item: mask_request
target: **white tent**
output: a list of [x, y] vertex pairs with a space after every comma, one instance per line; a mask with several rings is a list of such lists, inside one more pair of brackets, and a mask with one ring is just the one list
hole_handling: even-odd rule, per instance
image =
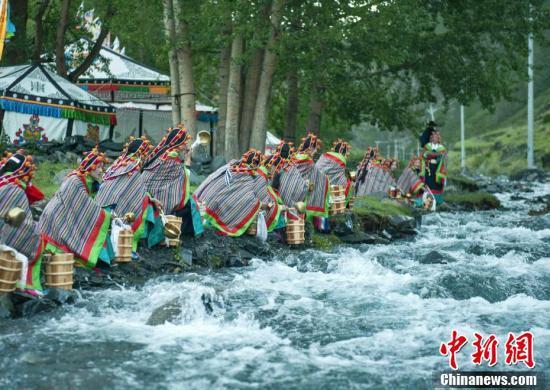
[[270, 132], [268, 131], [266, 135], [266, 140], [265, 153], [268, 154], [272, 154], [281, 141], [281, 139], [280, 139]]
[[0, 68], [0, 107], [3, 112], [3, 130], [14, 144], [23, 145], [28, 142], [42, 142], [50, 140], [62, 141], [66, 136], [75, 135], [83, 135], [94, 141], [99, 141], [109, 138], [109, 130], [111, 126], [116, 124], [116, 112], [115, 108], [47, 69], [40, 64]]

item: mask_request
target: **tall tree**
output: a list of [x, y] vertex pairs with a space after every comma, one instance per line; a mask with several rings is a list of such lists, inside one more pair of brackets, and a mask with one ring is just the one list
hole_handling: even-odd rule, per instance
[[172, 101], [172, 120], [173, 124], [177, 124], [181, 122], [180, 94], [179, 77], [179, 72], [178, 59], [176, 53], [176, 35], [173, 5], [172, 0], [163, 0], [163, 11], [166, 39], [168, 46], [168, 58], [170, 70], [171, 89]]
[[235, 158], [239, 156], [240, 152], [239, 145], [239, 129], [240, 113], [241, 91], [242, 84], [241, 81], [241, 71], [242, 66], [240, 62], [243, 52], [243, 39], [242, 34], [236, 33], [233, 39], [231, 50], [231, 58], [229, 70], [229, 75], [227, 99], [227, 105], [225, 131], [225, 155], [227, 159]]
[[173, 0], [173, 6], [175, 22], [177, 46], [176, 51], [179, 69], [181, 118], [189, 133], [193, 140], [196, 134], [195, 117], [195, 89], [193, 75], [193, 71], [192, 54], [188, 22], [182, 8], [181, 0]]
[[266, 134], [267, 130], [268, 108], [272, 85], [273, 77], [275, 70], [277, 55], [275, 51], [275, 47], [278, 36], [284, 5], [284, 0], [274, 0], [271, 11], [270, 20], [270, 36], [265, 50], [257, 98], [254, 112], [254, 116], [250, 146], [253, 148], [264, 151], [265, 147]]
[[5, 47], [5, 57], [8, 65], [19, 65], [25, 63], [28, 59], [28, 55], [30, 52], [28, 47], [27, 28], [27, 20], [29, 13], [29, 0], [19, 0], [14, 2], [13, 1], [9, 3], [11, 7], [11, 19], [16, 29], [16, 34]]

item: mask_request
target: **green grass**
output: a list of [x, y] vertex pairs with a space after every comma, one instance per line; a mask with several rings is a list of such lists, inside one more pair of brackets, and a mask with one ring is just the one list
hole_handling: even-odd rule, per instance
[[449, 193], [445, 194], [445, 202], [453, 205], [457, 205], [468, 209], [481, 210], [497, 209], [501, 206], [500, 201], [494, 195], [484, 192], [475, 192], [473, 193]]
[[362, 216], [371, 214], [375, 214], [380, 216], [387, 217], [397, 215], [412, 215], [411, 211], [408, 207], [400, 205], [388, 199], [380, 200], [370, 196], [366, 196], [362, 197], [359, 197], [354, 200], [353, 210], [357, 215]]
[[76, 164], [70, 164], [55, 162], [46, 161], [38, 164], [37, 169], [33, 178], [32, 182], [45, 194], [46, 198], [51, 198], [57, 190], [59, 186], [54, 180], [56, 174], [61, 171], [67, 169], [72, 169], [76, 167]]

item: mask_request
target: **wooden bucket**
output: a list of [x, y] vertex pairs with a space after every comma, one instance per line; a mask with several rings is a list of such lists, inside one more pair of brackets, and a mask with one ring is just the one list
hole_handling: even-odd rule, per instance
[[331, 186], [332, 194], [332, 203], [329, 211], [329, 215], [341, 214], [345, 212], [345, 190], [344, 186], [335, 185]]
[[[182, 222], [182, 218], [172, 215], [165, 215], [167, 222], [169, 222], [181, 227]], [[168, 239], [167, 237], [166, 242], [168, 247], [177, 247], [180, 243], [180, 242], [179, 238], [173, 239]]]
[[[286, 223], [286, 241], [288, 245], [296, 245], [303, 244], [305, 240], [305, 220], [301, 218], [297, 220], [292, 220], [289, 218]], [[293, 211], [293, 214], [296, 214], [296, 210], [292, 209], [290, 210]]]
[[13, 292], [16, 288], [16, 284], [20, 277], [22, 269], [22, 263], [16, 260], [16, 258], [10, 253], [12, 252], [0, 252], [0, 293], [8, 293]]
[[115, 260], [115, 262], [122, 263], [132, 262], [133, 233], [132, 230], [124, 230], [119, 233], [118, 242], [117, 249], [118, 247], [118, 255]]
[[257, 220], [258, 216], [256, 215], [253, 220], [253, 221], [249, 226], [246, 232], [246, 234], [252, 236], [256, 236], [257, 234]]
[[49, 260], [45, 262], [46, 286], [69, 290], [72, 289], [73, 283], [74, 255], [72, 254], [56, 254], [51, 256]]

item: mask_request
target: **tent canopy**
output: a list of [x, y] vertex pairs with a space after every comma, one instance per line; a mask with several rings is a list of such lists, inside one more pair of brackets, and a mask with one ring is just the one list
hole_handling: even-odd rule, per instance
[[0, 68], [0, 106], [4, 111], [53, 117], [79, 120], [92, 123], [107, 125], [116, 125], [116, 112], [115, 108], [47, 69], [42, 64], [19, 66]]

